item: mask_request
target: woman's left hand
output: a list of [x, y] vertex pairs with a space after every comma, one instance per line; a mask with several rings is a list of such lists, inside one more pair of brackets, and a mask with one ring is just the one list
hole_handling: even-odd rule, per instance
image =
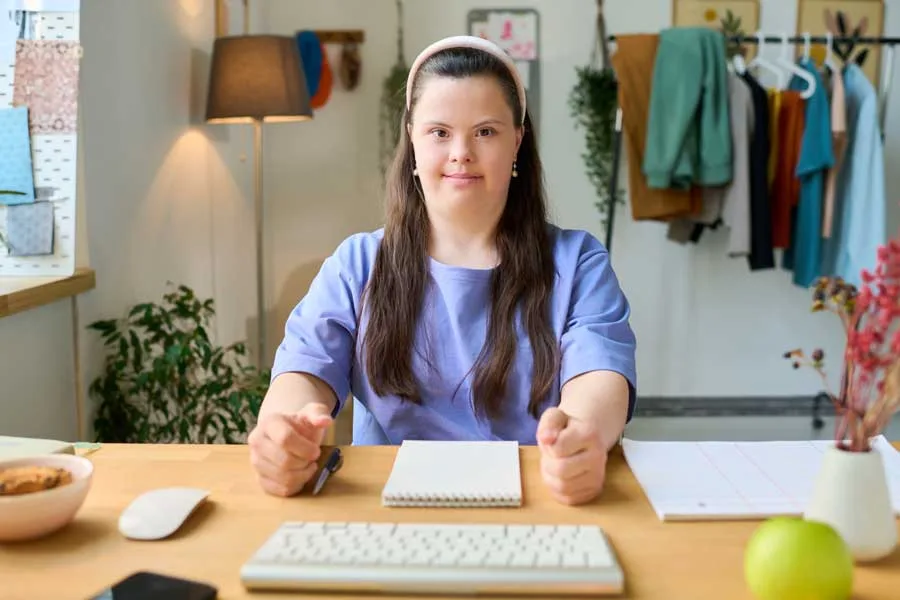
[[607, 451], [596, 428], [589, 423], [570, 416], [558, 408], [553, 407], [546, 410], [542, 415], [537, 428], [537, 440], [541, 455], [541, 471], [544, 482], [557, 501], [569, 505], [583, 504], [596, 498], [602, 490], [605, 478]]

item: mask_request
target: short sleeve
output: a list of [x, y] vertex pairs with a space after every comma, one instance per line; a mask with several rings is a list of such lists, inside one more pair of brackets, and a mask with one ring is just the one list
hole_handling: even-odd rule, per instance
[[561, 386], [578, 375], [595, 370], [607, 370], [617, 372], [624, 376], [629, 384], [629, 399], [628, 420], [630, 421], [635, 407], [637, 382], [636, 371], [636, 339], [630, 324], [630, 307], [611, 265], [608, 252], [595, 238], [586, 236], [573, 277], [569, 308], [561, 339], [561, 367], [560, 380]]
[[363, 285], [357, 249], [357, 238], [348, 238], [336, 251], [323, 262], [307, 293], [293, 309], [286, 321], [284, 337], [276, 352], [272, 373], [272, 379], [285, 372], [302, 372], [318, 377], [329, 385], [335, 393], [337, 401], [333, 416], [340, 412], [350, 391], [351, 372], [357, 333], [357, 310]]
[[[830, 110], [829, 103], [823, 82], [816, 73], [812, 73], [817, 89], [805, 103], [804, 121], [805, 125], [802, 138], [800, 155], [796, 169], [796, 176], [801, 177], [833, 166], [834, 162], [832, 133], [830, 122]], [[806, 83], [796, 85], [801, 89], [805, 89]], [[800, 79], [795, 78], [792, 83]]]

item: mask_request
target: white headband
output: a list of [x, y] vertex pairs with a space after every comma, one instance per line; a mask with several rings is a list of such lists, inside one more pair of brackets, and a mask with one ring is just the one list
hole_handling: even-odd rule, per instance
[[412, 84], [418, 70], [427, 59], [439, 51], [452, 48], [471, 48], [484, 51], [498, 58], [508, 69], [512, 78], [515, 82], [522, 113], [522, 123], [524, 123], [526, 104], [526, 95], [524, 86], [514, 63], [508, 54], [495, 44], [483, 38], [474, 36], [452, 36], [435, 42], [423, 50], [416, 58], [411, 67], [408, 75], [406, 91], [406, 109], [410, 109], [412, 94]]

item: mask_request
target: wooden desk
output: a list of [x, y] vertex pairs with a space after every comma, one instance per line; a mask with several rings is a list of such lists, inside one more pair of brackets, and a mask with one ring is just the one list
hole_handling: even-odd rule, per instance
[[[743, 583], [742, 565], [744, 544], [759, 522], [662, 523], [656, 517], [618, 450], [611, 457], [607, 486], [601, 498], [591, 505], [570, 508], [556, 503], [545, 492], [538, 471], [538, 451], [533, 446], [521, 449], [525, 506], [517, 509], [387, 509], [380, 506], [380, 491], [390, 471], [396, 447], [348, 447], [343, 467], [317, 498], [304, 493], [288, 500], [265, 495], [259, 488], [250, 467], [246, 446], [106, 446], [90, 456], [96, 467], [94, 485], [80, 513], [69, 526], [45, 540], [0, 547], [0, 598], [43, 600], [83, 599], [136, 570], [154, 570], [182, 577], [208, 581], [219, 587], [221, 599], [280, 596], [247, 594], [239, 582], [239, 568], [284, 520], [322, 520], [425, 521], [442, 519], [461, 522], [556, 523], [597, 523], [606, 530], [626, 573], [626, 597], [640, 599], [738, 600], [751, 598]], [[127, 541], [117, 533], [118, 514], [138, 494], [148, 489], [172, 485], [202, 486], [211, 490], [211, 498], [172, 539], [154, 542]], [[900, 593], [900, 555], [900, 551], [876, 565], [856, 567], [855, 600], [894, 598]], [[336, 595], [307, 596], [303, 598], [344, 598]]]

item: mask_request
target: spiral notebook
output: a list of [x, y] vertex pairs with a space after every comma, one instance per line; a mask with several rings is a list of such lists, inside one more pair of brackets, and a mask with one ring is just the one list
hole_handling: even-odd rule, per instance
[[522, 505], [522, 490], [518, 443], [514, 441], [438, 441], [404, 440], [398, 450], [391, 472], [382, 492], [382, 505], [394, 507], [516, 507]]

